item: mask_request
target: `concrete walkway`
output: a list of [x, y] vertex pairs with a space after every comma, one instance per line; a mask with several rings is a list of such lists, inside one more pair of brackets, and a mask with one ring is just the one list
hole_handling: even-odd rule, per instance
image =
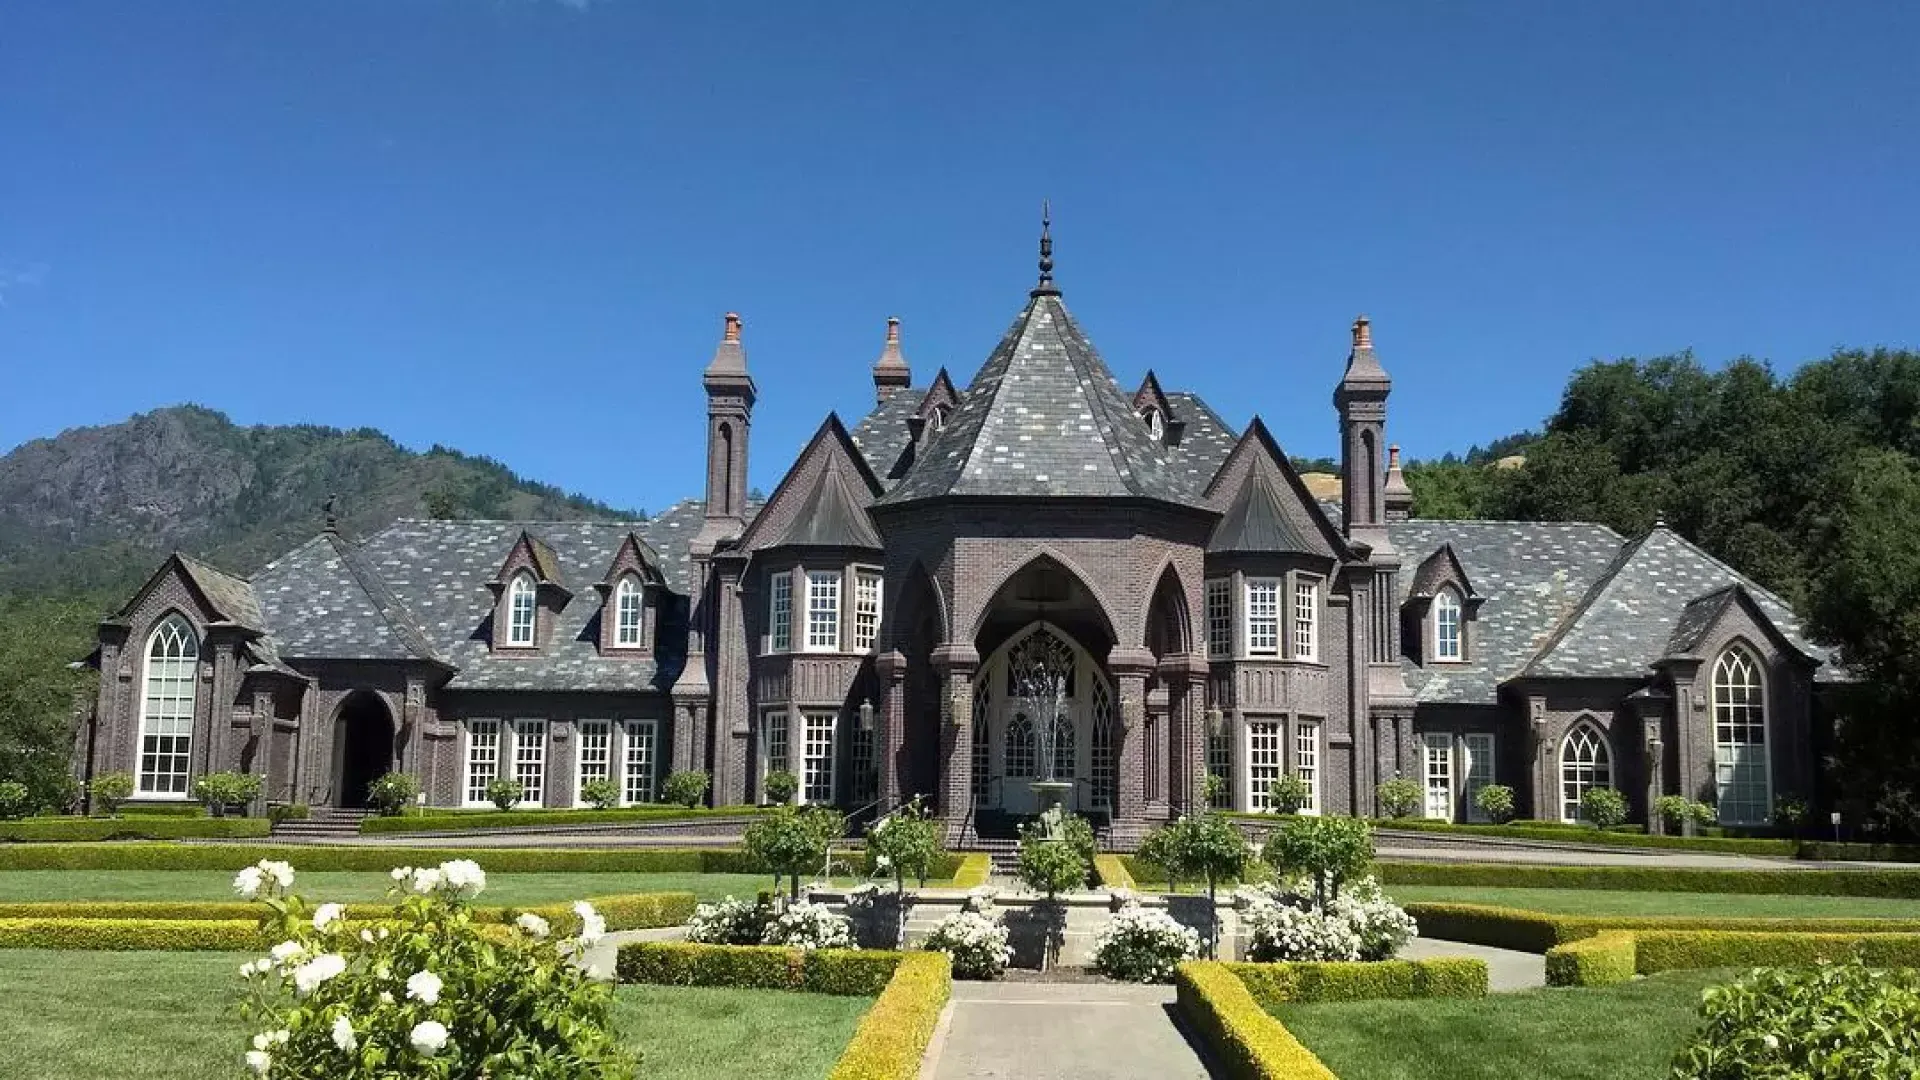
[[951, 1000], [921, 1069], [921, 1080], [976, 1080], [980, 1078], [1019, 1078], [1023, 1080], [1204, 1080], [1212, 1075], [1173, 1021], [1174, 987], [1084, 983], [983, 982], [955, 981]]
[[686, 932], [685, 926], [667, 928], [621, 931], [608, 934], [584, 955], [584, 965], [590, 977], [605, 981], [614, 979], [619, 947], [624, 943], [638, 941], [670, 941], [684, 939]]
[[1488, 963], [1489, 989], [1496, 993], [1537, 988], [1545, 985], [1544, 956], [1536, 954], [1437, 939], [1416, 938], [1398, 953], [1397, 958], [1410, 960], [1459, 957], [1480, 959]]

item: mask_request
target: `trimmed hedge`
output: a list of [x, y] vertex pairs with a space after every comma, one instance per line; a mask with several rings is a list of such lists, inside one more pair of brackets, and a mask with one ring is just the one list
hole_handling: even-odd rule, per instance
[[34, 818], [0, 822], [0, 841], [24, 843], [126, 840], [160, 840], [190, 838], [264, 838], [270, 833], [271, 823], [267, 818], [216, 818], [158, 814], [134, 814], [116, 818], [78, 816]]
[[709, 808], [690, 808], [661, 805], [609, 809], [535, 808], [514, 811], [434, 809], [427, 813], [369, 817], [361, 821], [360, 832], [364, 834], [402, 834], [494, 829], [682, 821], [759, 815], [767, 808], [752, 806]]
[[263, 858], [290, 861], [301, 871], [385, 871], [401, 865], [437, 865], [450, 859], [467, 858], [479, 862], [487, 872], [768, 873], [759, 862], [738, 849], [695, 849], [417, 848], [315, 845], [126, 843], [122, 844], [58, 844], [0, 847], [0, 871], [41, 869], [86, 870], [238, 870]]
[[1587, 916], [1554, 914], [1486, 905], [1414, 902], [1404, 907], [1416, 920], [1422, 936], [1536, 953], [1612, 930], [1694, 931], [1701, 930], [1855, 934], [1920, 933], [1920, 919], [1732, 918], [1677, 916]]
[[1110, 854], [1097, 854], [1094, 859], [1095, 884], [1113, 889], [1138, 890], [1138, 885], [1122, 857]]
[[1442, 958], [1411, 961], [1344, 962], [1232, 963], [1225, 965], [1269, 1013], [1286, 1003], [1399, 999], [1484, 997], [1488, 991], [1488, 968], [1483, 960], [1462, 958]]
[[1835, 961], [1857, 955], [1872, 967], [1920, 967], [1920, 933], [1851, 934], [1841, 933], [1745, 932], [1709, 930], [1634, 930], [1635, 970], [1641, 974], [1692, 968], [1804, 965], [1822, 960]]
[[1630, 980], [1636, 973], [1636, 951], [1634, 933], [1630, 931], [1607, 931], [1594, 936], [1554, 947], [1545, 953], [1545, 978], [1548, 986], [1594, 987], [1610, 985]]
[[106, 951], [156, 950], [173, 951], [241, 951], [262, 949], [266, 943], [255, 920], [8, 918], [0, 920], [0, 948], [27, 948]]
[[[193, 902], [52, 902], [0, 903], [0, 920], [40, 923], [132, 923], [241, 922], [254, 925], [264, 909], [258, 903], [239, 901]], [[693, 893], [665, 892], [591, 897], [587, 899], [605, 919], [609, 930], [648, 929], [684, 925], [697, 903]], [[553, 921], [571, 918], [571, 902], [526, 907], [478, 906], [473, 909], [476, 922], [508, 923], [527, 910]], [[349, 922], [386, 918], [392, 914], [391, 904], [358, 903], [346, 905], [345, 917]]]
[[1339, 1080], [1326, 1066], [1258, 1002], [1248, 988], [1225, 963], [1209, 961], [1187, 961], [1176, 967], [1175, 978], [1178, 1008], [1206, 1046], [1210, 1056], [1234, 1080]]
[[1521, 864], [1377, 862], [1376, 873], [1383, 885], [1438, 885], [1786, 895], [1832, 895], [1890, 898], [1920, 898], [1920, 870], [1900, 869], [1858, 870], [1783, 869], [1779, 870], [1709, 869], [1650, 866], [1557, 866]]
[[1517, 839], [1641, 849], [1687, 850], [1761, 856], [1794, 857], [1798, 845], [1792, 839], [1736, 838], [1701, 836], [1652, 835], [1642, 832], [1597, 829], [1592, 826], [1542, 823], [1476, 824], [1453, 823], [1412, 819], [1380, 819], [1372, 822], [1375, 829]]
[[[608, 930], [615, 931], [681, 926], [689, 921], [697, 904], [695, 894], [688, 892], [663, 892], [613, 895], [586, 899], [604, 919]], [[497, 913], [501, 922], [510, 922], [522, 911], [529, 911], [553, 922], [571, 917], [572, 902], [558, 902], [524, 908], [506, 907], [486, 910]]]
[[[197, 818], [209, 816], [206, 809], [202, 804], [191, 802], [123, 802], [118, 809], [119, 816], [136, 815]], [[100, 812], [96, 809], [96, 816], [102, 816]]]
[[810, 951], [780, 946], [734, 946], [671, 942], [634, 942], [620, 946], [616, 967], [617, 981], [648, 984], [794, 990], [850, 996], [866, 996], [882, 993], [906, 954], [895, 952], [827, 949]]
[[1796, 851], [1796, 858], [1812, 861], [1865, 861], [1920, 862], [1920, 846], [1901, 844], [1876, 844], [1809, 841], [1800, 843]]
[[[991, 860], [988, 854], [981, 852], [963, 854], [957, 859], [955, 868], [950, 873], [953, 888], [969, 889], [985, 885], [991, 875]], [[942, 853], [950, 857], [950, 853]]]
[[850, 1043], [829, 1075], [829, 1080], [917, 1080], [925, 1054], [941, 1014], [951, 994], [951, 966], [948, 957], [935, 951], [900, 954], [899, 964], [878, 999], [862, 1019]]

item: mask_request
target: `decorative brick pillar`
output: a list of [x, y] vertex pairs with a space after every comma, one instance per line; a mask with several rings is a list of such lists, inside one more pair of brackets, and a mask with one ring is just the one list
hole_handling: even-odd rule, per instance
[[973, 683], [980, 661], [977, 651], [969, 644], [943, 644], [933, 649], [932, 662], [941, 679], [939, 745], [926, 750], [939, 755], [940, 775], [938, 791], [939, 811], [950, 829], [958, 827], [966, 820], [972, 805], [971, 751], [973, 715]]
[[1116, 821], [1138, 821], [1146, 818], [1148, 802], [1154, 797], [1153, 777], [1149, 775], [1147, 708], [1145, 683], [1155, 664], [1152, 654], [1143, 650], [1126, 650], [1116, 647], [1108, 653], [1107, 666], [1113, 676], [1119, 701], [1119, 758], [1117, 764], [1117, 792]]
[[1159, 679], [1168, 690], [1170, 722], [1167, 741], [1168, 751], [1166, 756], [1169, 781], [1169, 799], [1174, 813], [1186, 813], [1203, 809], [1206, 770], [1207, 734], [1203, 712], [1204, 688], [1209, 669], [1205, 658], [1197, 653], [1163, 657], [1158, 666]]
[[881, 653], [875, 660], [875, 671], [881, 685], [881, 699], [875, 736], [879, 774], [879, 794], [883, 807], [892, 807], [901, 801], [904, 782], [909, 773], [909, 760], [905, 737], [906, 726], [904, 684], [908, 663], [903, 653], [896, 649]]

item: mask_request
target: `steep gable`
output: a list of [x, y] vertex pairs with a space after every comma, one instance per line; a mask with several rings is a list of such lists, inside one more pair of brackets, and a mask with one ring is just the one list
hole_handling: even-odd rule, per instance
[[1223, 514], [1208, 542], [1208, 552], [1291, 552], [1312, 554], [1341, 561], [1352, 554], [1340, 533], [1325, 516], [1262, 421], [1256, 416], [1203, 493], [1206, 503]]
[[740, 540], [741, 550], [751, 551], [786, 546], [881, 548], [881, 540], [865, 509], [884, 489], [837, 416], [830, 413]]

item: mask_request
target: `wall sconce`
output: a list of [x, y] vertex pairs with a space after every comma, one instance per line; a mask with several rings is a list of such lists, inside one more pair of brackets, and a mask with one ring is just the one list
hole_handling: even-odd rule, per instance
[[864, 733], [871, 733], [874, 729], [874, 708], [871, 702], [863, 700], [860, 704], [858, 712], [858, 730]]
[[1217, 707], [1206, 710], [1206, 720], [1208, 733], [1214, 737], [1222, 737], [1226, 735], [1226, 722], [1223, 710]]

